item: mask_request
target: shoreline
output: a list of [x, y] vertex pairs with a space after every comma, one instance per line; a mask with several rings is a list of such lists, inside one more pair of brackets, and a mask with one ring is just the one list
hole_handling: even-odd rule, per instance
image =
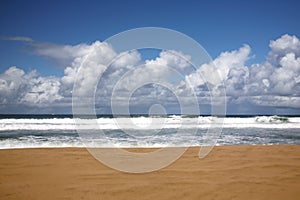
[[[60, 146], [54, 147], [56, 146], [42, 147], [14, 147], [4, 148], [0, 148], [0, 151], [5, 150], [22, 150], [31, 149], [29, 150], [36, 149], [41, 149], [39, 150], [48, 149], [137, 149], [135, 150], [142, 149], [153, 149], [172, 148], [198, 148], [205, 147], [203, 146], [196, 145], [194, 146], [176, 146], [156, 147], [150, 147], [152, 146], [146, 147], [141, 146], [135, 147], [94, 147], [74, 146]], [[212, 148], [212, 149], [216, 147], [236, 147], [245, 146], [253, 147], [276, 146], [300, 146], [300, 144], [235, 144], [237, 145], [229, 144], [225, 144], [220, 145], [214, 145]], [[207, 147], [212, 147], [210, 146], [206, 146]]]
[[[130, 174], [114, 170], [104, 165], [91, 156], [84, 147], [45, 148], [0, 149], [0, 199], [265, 199], [297, 199], [300, 195], [300, 145], [231, 145], [226, 146], [215, 146], [209, 154], [203, 159], [198, 158], [199, 147], [190, 147], [180, 158], [170, 165], [160, 170], [148, 173], [136, 174]], [[158, 148], [128, 148], [136, 152], [149, 152]]]

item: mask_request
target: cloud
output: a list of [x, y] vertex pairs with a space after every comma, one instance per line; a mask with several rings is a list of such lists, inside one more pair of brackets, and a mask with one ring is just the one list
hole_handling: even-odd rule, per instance
[[[270, 47], [271, 49], [269, 53], [266, 61], [260, 64], [257, 64], [250, 67], [250, 81], [248, 93], [251, 95], [270, 95], [293, 96], [298, 98], [300, 94], [300, 43], [299, 39], [294, 36], [285, 35], [280, 38], [276, 40], [270, 42]], [[281, 102], [279, 105], [283, 105]]]
[[33, 39], [29, 37], [19, 36], [11, 36], [9, 37], [1, 37], [2, 40], [19, 41], [22, 42], [34, 42], [34, 41]]
[[111, 90], [114, 89], [121, 93], [123, 91], [130, 91], [137, 86], [142, 86], [148, 83], [155, 83], [166, 79], [174, 74], [174, 70], [181, 70], [190, 65], [188, 62], [190, 58], [184, 55], [174, 51], [161, 51], [160, 56], [155, 59], [151, 60], [141, 61], [141, 57], [138, 51], [134, 50], [132, 51], [123, 53], [117, 56], [114, 63], [107, 69], [105, 74], [101, 78], [104, 86], [106, 87], [102, 89], [110, 88]]
[[61, 45], [49, 43], [41, 42], [35, 42], [31, 44], [32, 51], [33, 53], [47, 58], [53, 60], [57, 63], [58, 63], [64, 67], [65, 67], [72, 62], [77, 58], [86, 55], [90, 52], [91, 48], [92, 45], [84, 44], [80, 44], [72, 46], [73, 45]]
[[291, 53], [295, 54], [296, 58], [300, 56], [299, 48], [300, 50], [300, 43], [299, 39], [295, 36], [291, 36], [287, 34], [285, 34], [278, 39], [270, 42], [270, 46], [271, 50], [268, 55], [268, 62], [269, 62], [275, 65], [275, 66], [280, 63], [281, 58], [288, 54]]
[[223, 52], [211, 63], [202, 65], [196, 72], [187, 76], [185, 81], [189, 81], [193, 86], [198, 88], [198, 92], [199, 96], [208, 97], [206, 85], [210, 85], [210, 92], [217, 91], [220, 84], [224, 83], [226, 89], [227, 103], [234, 105], [245, 105], [283, 107], [287, 107], [300, 108], [300, 44], [299, 39], [295, 36], [284, 35], [276, 40], [270, 42], [270, 51], [265, 62], [246, 66], [246, 62], [250, 57], [251, 48], [247, 45], [245, 45], [238, 50]]
[[155, 60], [150, 60], [146, 61], [146, 64], [151, 65], [151, 64], [156, 65], [166, 65], [170, 67], [177, 69], [175, 70], [185, 69], [185, 68], [190, 66], [191, 58], [191, 56], [183, 54], [183, 53], [172, 50], [163, 50]]
[[[112, 94], [114, 90], [120, 100], [120, 104], [126, 105], [123, 97], [132, 95], [131, 104], [138, 108], [155, 103], [161, 103], [170, 107], [178, 103], [176, 96], [185, 97], [188, 102], [191, 92], [190, 84], [195, 90], [201, 106], [211, 104], [211, 96], [225, 95], [220, 91], [225, 85], [227, 102], [229, 106], [239, 106], [251, 108], [257, 106], [273, 107], [300, 108], [300, 41], [296, 36], [284, 35], [278, 39], [270, 41], [270, 50], [264, 62], [246, 66], [247, 61], [251, 58], [251, 47], [246, 44], [236, 50], [223, 52], [211, 62], [194, 69], [190, 64], [191, 56], [171, 50], [162, 51], [156, 59], [142, 61], [139, 52], [135, 50], [127, 52], [117, 53], [110, 44], [97, 41], [91, 44], [63, 45], [35, 42], [31, 38], [21, 37], [12, 37], [8, 40], [28, 42], [34, 47], [33, 51], [37, 54], [64, 63], [64, 75], [60, 77], [49, 76], [45, 77], [41, 76], [35, 71], [26, 72], [17, 67], [13, 66], [0, 75], [0, 103], [3, 108], [8, 105], [15, 105], [45, 108], [53, 106], [64, 106], [71, 107], [72, 93], [74, 84], [77, 79], [77, 95], [83, 97], [93, 95], [96, 88], [96, 104], [106, 111], [110, 106]], [[155, 83], [161, 81], [175, 83], [172, 91], [156, 84], [144, 84], [151, 81]], [[177, 73], [184, 76], [179, 77]], [[135, 88], [138, 84], [139, 88]]]
[[70, 66], [69, 66], [64, 70], [65, 74], [62, 78], [62, 82], [67, 89], [71, 90], [75, 81], [77, 82], [76, 89], [77, 92], [76, 95], [84, 96], [88, 96], [92, 95], [99, 78], [106, 69], [110, 61], [117, 55], [109, 44], [96, 41], [92, 45], [88, 46], [86, 54], [80, 55], [75, 58]]
[[[70, 108], [72, 101], [72, 92], [75, 81], [78, 83], [76, 84], [77, 91], [76, 95], [83, 97], [92, 96], [100, 76], [107, 83], [110, 78], [116, 79], [120, 77], [117, 75], [126, 69], [140, 61], [140, 55], [136, 50], [128, 53], [123, 53], [120, 59], [116, 60], [107, 72], [103, 74], [106, 70], [109, 63], [118, 55], [108, 43], [96, 41], [90, 45], [86, 44], [81, 44], [73, 46], [65, 45], [50, 45], [44, 46], [36, 51], [41, 55], [53, 58], [59, 60], [67, 58], [73, 60], [64, 68], [64, 75], [61, 77], [55, 77], [51, 76], [47, 77], [40, 76], [36, 71], [25, 72], [21, 69], [15, 66], [11, 67], [2, 74], [0, 76], [0, 103], [4, 106], [8, 104], [24, 106], [42, 107], [66, 105]], [[110, 85], [105, 85], [104, 89], [108, 89]], [[61, 53], [65, 57], [60, 56]]]
[[34, 105], [39, 107], [48, 106], [57, 101], [63, 98], [59, 93], [60, 82], [58, 77], [42, 77], [37, 74], [36, 71], [32, 71], [26, 74], [24, 71], [14, 66], [13, 66], [0, 75], [0, 92], [1, 96], [0, 100], [1, 104], [11, 104]]
[[81, 57], [88, 54], [90, 50], [91, 46], [91, 45], [83, 43], [82, 43], [75, 45], [65, 45], [57, 44], [46, 42], [36, 41], [29, 37], [19, 36], [13, 36], [9, 37], [2, 37], [1, 39], [5, 40], [22, 42], [26, 44], [30, 52], [39, 56], [42, 56], [53, 61], [54, 61], [64, 67], [65, 67], [71, 63], [75, 59], [79, 57]]
[[[143, 63], [140, 59], [140, 54], [135, 50], [127, 55], [139, 59], [135, 59], [135, 65], [127, 65], [126, 69], [122, 68], [115, 69], [111, 68], [112, 72], [115, 76], [107, 75], [107, 82], [102, 85], [109, 85], [110, 91], [107, 91], [103, 97], [106, 95], [111, 96], [114, 89], [114, 101], [118, 101], [118, 106], [126, 105], [126, 98], [131, 99], [131, 103], [137, 106], [146, 105], [153, 103], [164, 103], [167, 101], [170, 105], [176, 100], [176, 90], [175, 87], [171, 88], [167, 88], [180, 79], [183, 77], [179, 77], [185, 69], [191, 66], [190, 61], [192, 57], [173, 50], [166, 51], [161, 51], [157, 59], [147, 60]], [[175, 91], [173, 95], [171, 91]]]
[[229, 85], [225, 84], [230, 87], [233, 86], [240, 77], [241, 73], [245, 75], [247, 74], [248, 68], [245, 67], [245, 62], [249, 59], [250, 49], [249, 45], [245, 45], [238, 50], [230, 51], [221, 53], [217, 58], [210, 63], [204, 64], [198, 68], [196, 72], [187, 76], [185, 81], [189, 81], [194, 87], [198, 87], [202, 86], [206, 84], [210, 84], [217, 87], [227, 81]]

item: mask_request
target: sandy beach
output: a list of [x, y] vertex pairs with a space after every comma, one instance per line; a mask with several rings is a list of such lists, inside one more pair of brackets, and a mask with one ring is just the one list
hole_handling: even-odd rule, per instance
[[[274, 145], [272, 146], [229, 146], [215, 147], [209, 155], [201, 160], [197, 157], [199, 148], [195, 147], [188, 149], [182, 157], [171, 165], [159, 171], [141, 174], [129, 174], [113, 170], [97, 161], [83, 148], [23, 149], [0, 150], [0, 199], [130, 199], [246, 199], [298, 199], [300, 195], [300, 145]], [[137, 151], [148, 151], [143, 148]]]

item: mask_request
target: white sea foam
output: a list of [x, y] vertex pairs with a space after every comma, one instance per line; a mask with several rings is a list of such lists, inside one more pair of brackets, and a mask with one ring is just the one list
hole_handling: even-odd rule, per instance
[[89, 129], [101, 129], [105, 130], [126, 129], [151, 129], [174, 128], [181, 128], [185, 129], [194, 128], [208, 128], [212, 126], [227, 128], [267, 128], [278, 129], [282, 128], [286, 129], [293, 128], [300, 128], [300, 117], [291, 117], [265, 116], [244, 118], [234, 117], [221, 118], [213, 117], [203, 117], [189, 118], [177, 116], [176, 117], [156, 118], [147, 117], [129, 118], [98, 118], [97, 120], [87, 119], [60, 118], [44, 119], [0, 119], [0, 131], [27, 130], [66, 130]]
[[[83, 119], [63, 118], [35, 119], [0, 119], [0, 149], [19, 148], [70, 147], [155, 147], [178, 146], [193, 146], [206, 145], [209, 139], [218, 139], [216, 145], [261, 144], [300, 144], [300, 117], [280, 117], [276, 116], [242, 117], [228, 117], [224, 118], [212, 117], [191, 117], [171, 116], [169, 117], [136, 117], [128, 118], [124, 117], [114, 118]], [[211, 127], [223, 128], [221, 135], [209, 135], [207, 131]], [[105, 134], [99, 134], [100, 128]], [[84, 130], [80, 134], [75, 130]], [[87, 137], [83, 134], [87, 133]]]

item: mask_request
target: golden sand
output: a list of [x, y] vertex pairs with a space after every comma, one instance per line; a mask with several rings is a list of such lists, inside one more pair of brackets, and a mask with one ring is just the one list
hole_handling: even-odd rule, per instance
[[[89, 154], [84, 148], [28, 149], [0, 150], [0, 199], [109, 199], [147, 199], [151, 200], [168, 199], [240, 199], [258, 199], [299, 199], [300, 195], [300, 145], [275, 145], [273, 146], [233, 146], [215, 147], [209, 155], [203, 159], [199, 160], [198, 155], [199, 148], [191, 148], [178, 160], [166, 168], [151, 173], [131, 174], [116, 171], [100, 163]], [[148, 151], [143, 148], [137, 151]]]

